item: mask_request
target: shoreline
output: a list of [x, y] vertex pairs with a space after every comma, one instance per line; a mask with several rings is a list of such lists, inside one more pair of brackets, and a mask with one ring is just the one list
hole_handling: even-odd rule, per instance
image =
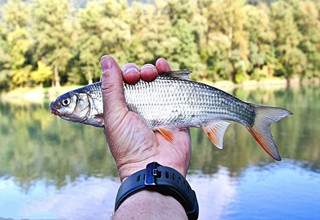
[[46, 100], [50, 101], [57, 98], [60, 95], [67, 92], [84, 86], [85, 85], [72, 85], [70, 86], [61, 86], [60, 88], [54, 87], [46, 87], [42, 88], [40, 87], [33, 87], [35, 88], [28, 87], [18, 88], [8, 92], [0, 94], [0, 101], [4, 101], [8, 102], [19, 103], [26, 101], [30, 103], [36, 103], [40, 104], [45, 102]]
[[[13, 90], [6, 93], [0, 93], [0, 99], [1, 101], [22, 103], [20, 102], [25, 101], [32, 103], [42, 103], [47, 100], [49, 101], [54, 100], [60, 95], [72, 90], [85, 86], [86, 85], [73, 85], [69, 86], [61, 86], [60, 88], [52, 87], [48, 87], [40, 88], [42, 87], [28, 88], [18, 88]], [[212, 82], [204, 80], [202, 83], [208, 84], [223, 90], [230, 91], [236, 88], [252, 89], [263, 88], [283, 88], [289, 86], [294, 86], [310, 84], [320, 85], [320, 79], [313, 79], [307, 80], [293, 79], [289, 81], [289, 82], [285, 79], [272, 78], [274, 79], [267, 79], [259, 81], [253, 80], [247, 80], [240, 84], [236, 84], [230, 81], [224, 81]]]
[[214, 83], [210, 83], [204, 82], [206, 83], [214, 86], [221, 89], [226, 90], [224, 89], [229, 90], [237, 88], [251, 89], [264, 88], [284, 88], [290, 86], [308, 85], [309, 84], [319, 85], [320, 83], [320, 78], [318, 79], [310, 79], [300, 80], [299, 78], [295, 78], [288, 81], [285, 79], [273, 78], [269, 78], [271, 79], [260, 80], [262, 81], [252, 80], [248, 80], [243, 82], [239, 84], [234, 83], [230, 81], [219, 81]]

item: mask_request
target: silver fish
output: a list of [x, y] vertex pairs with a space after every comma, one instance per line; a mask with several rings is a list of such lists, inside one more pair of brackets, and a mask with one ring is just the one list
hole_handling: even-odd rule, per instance
[[[184, 127], [202, 127], [205, 132], [215, 146], [222, 149], [223, 145], [223, 136], [230, 123], [225, 120], [238, 122], [247, 128], [252, 135], [267, 153], [276, 160], [281, 160], [279, 153], [270, 131], [270, 126], [273, 122], [277, 122], [282, 118], [292, 114], [292, 112], [281, 108], [261, 106], [245, 102], [232, 95], [214, 87], [188, 79], [189, 71], [174, 71], [160, 75], [153, 82], [146, 82], [142, 80], [135, 84], [131, 85], [124, 83], [124, 93], [128, 109], [139, 114], [150, 128], [150, 129], [161, 132], [167, 139], [172, 140], [172, 130]], [[99, 127], [104, 127], [102, 92], [101, 91], [101, 81], [66, 93], [57, 98], [56, 101], [50, 103], [51, 112], [66, 120], [72, 121]]]

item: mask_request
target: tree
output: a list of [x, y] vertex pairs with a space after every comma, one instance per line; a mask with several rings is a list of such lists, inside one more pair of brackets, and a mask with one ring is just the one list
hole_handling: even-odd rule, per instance
[[217, 77], [214, 78], [220, 78], [228, 80], [233, 80], [243, 78], [244, 76], [239, 77], [246, 72], [247, 66], [248, 45], [247, 34], [244, 30], [244, 23], [246, 19], [246, 15], [244, 6], [246, 1], [240, 0], [235, 1], [229, 0], [215, 1], [203, 0], [199, 0], [199, 4], [200, 10], [204, 17], [206, 18], [208, 27], [205, 35], [207, 47], [201, 50], [203, 55], [201, 56], [206, 58], [206, 63], [209, 69], [217, 73]]
[[90, 85], [93, 81], [93, 78], [98, 77], [98, 57], [101, 57], [102, 53], [102, 43], [101, 36], [103, 31], [101, 22], [102, 16], [101, 3], [95, 1], [88, 3], [88, 4], [86, 9], [81, 11], [78, 15], [80, 24], [79, 43], [78, 45], [80, 56], [79, 56], [81, 64], [83, 65], [86, 73], [86, 77]]
[[27, 83], [31, 67], [26, 63], [27, 53], [31, 44], [30, 42], [29, 35], [27, 30], [28, 14], [28, 8], [26, 4], [19, 0], [10, 0], [4, 7], [4, 19], [8, 27], [8, 34], [7, 38], [9, 47], [9, 52], [11, 56], [11, 70], [13, 71], [12, 80], [13, 84], [16, 85], [22, 86]]
[[8, 36], [7, 30], [1, 22], [0, 25], [0, 90], [8, 88], [10, 83], [9, 78], [12, 74], [11, 67], [11, 57], [9, 49], [9, 44], [7, 38], [7, 34]]
[[249, 34], [249, 43], [248, 41], [249, 49], [249, 53], [248, 58], [250, 65], [249, 70], [252, 78], [258, 80], [264, 77], [272, 76], [274, 67], [276, 60], [274, 51], [273, 42], [275, 38], [275, 34], [271, 29], [269, 14], [269, 9], [264, 3], [254, 7], [249, 5], [245, 7], [247, 18], [244, 27], [245, 31]]
[[319, 12], [316, 3], [311, 1], [306, 1], [299, 4], [300, 19], [297, 21], [299, 30], [303, 36], [301, 41], [299, 47], [303, 52], [306, 56], [307, 60], [307, 64], [302, 76], [300, 77], [307, 78], [320, 77], [320, 37], [320, 29]]
[[50, 65], [54, 72], [54, 85], [60, 88], [60, 76], [59, 72], [64, 72], [68, 63], [72, 56], [70, 50], [73, 46], [72, 33], [72, 28], [71, 23], [68, 19], [70, 12], [70, 6], [67, 0], [35, 0], [32, 15], [33, 19], [34, 35], [37, 47], [35, 57], [36, 60], [42, 60], [45, 64]]
[[193, 71], [197, 69], [197, 65], [199, 62], [199, 57], [197, 53], [195, 40], [192, 32], [193, 30], [190, 23], [193, 17], [193, 12], [191, 9], [191, 1], [187, 0], [178, 0], [180, 1], [173, 0], [168, 1], [166, 9], [172, 26], [172, 36], [176, 37], [179, 41], [177, 46], [171, 55], [171, 60], [181, 69], [185, 69]]
[[119, 63], [123, 64], [126, 63], [128, 56], [128, 45], [130, 44], [131, 38], [129, 19], [128, 13], [127, 4], [125, 0], [105, 0], [101, 2], [102, 17], [101, 20], [101, 31], [102, 29], [101, 37], [103, 54], [108, 54], [112, 55], [116, 57]]
[[36, 83], [40, 84], [40, 87], [43, 87], [43, 83], [51, 78], [53, 74], [51, 69], [39, 60], [38, 62], [37, 60], [38, 69], [35, 71], [31, 72], [31, 79], [35, 81]]
[[272, 4], [270, 14], [272, 29], [275, 33], [276, 37], [274, 41], [274, 45], [276, 49], [276, 55], [278, 59], [275, 70], [277, 75], [284, 75], [288, 81], [294, 75], [299, 75], [304, 68], [306, 59], [304, 53], [299, 50], [298, 46], [302, 38], [302, 36], [298, 29], [297, 24], [294, 19], [293, 7], [288, 3], [283, 1], [279, 1]]
[[189, 70], [193, 71], [197, 69], [197, 64], [199, 61], [199, 59], [196, 48], [196, 45], [194, 41], [194, 37], [192, 34], [192, 30], [190, 25], [185, 19], [181, 19], [180, 18], [174, 27], [173, 36], [175, 36], [178, 40], [179, 38], [179, 44], [175, 49], [171, 56], [172, 56], [171, 60], [176, 63], [179, 64], [179, 69], [185, 70]]
[[[51, 76], [52, 85], [58, 86], [62, 83], [91, 83], [99, 79], [99, 58], [105, 54], [112, 54], [121, 65], [128, 62], [134, 62], [138, 64], [153, 63], [160, 57], [164, 57], [171, 63], [172, 69], [187, 69], [195, 72], [190, 76], [195, 79], [214, 81], [221, 80], [230, 80], [240, 83], [248, 77], [258, 80], [265, 77], [284, 77], [289, 81], [292, 77], [309, 78], [320, 77], [320, 0], [162, 0], [127, 1], [123, 0], [83, 0], [79, 1], [69, 0], [7, 0], [1, 3], [2, 9], [0, 13], [3, 17], [0, 24], [0, 88], [29, 85], [30, 82], [39, 83], [47, 82], [47, 77]], [[41, 64], [51, 68], [53, 74], [40, 76]], [[70, 2], [75, 4], [72, 9]]]
[[131, 16], [130, 21], [131, 41], [129, 45], [129, 55], [128, 62], [135, 62], [139, 65], [147, 63], [154, 63], [158, 57], [164, 57], [169, 60], [173, 69], [177, 69], [180, 67], [172, 61], [172, 55], [174, 51], [178, 46], [179, 42], [179, 39], [173, 35], [173, 31], [171, 23], [166, 13], [166, 7], [167, 3], [162, 0], [157, 0], [154, 5], [145, 5], [143, 6], [139, 3], [134, 3], [130, 11]]

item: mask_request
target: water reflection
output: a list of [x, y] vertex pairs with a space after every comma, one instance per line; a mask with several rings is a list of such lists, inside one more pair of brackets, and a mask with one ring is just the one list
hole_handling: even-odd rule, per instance
[[54, 117], [50, 114], [46, 102], [43, 106], [35, 105], [27, 105], [19, 106], [6, 103], [0, 103], [0, 122], [1, 132], [0, 136], [1, 144], [0, 152], [1, 176], [14, 177], [15, 180], [23, 189], [28, 190], [35, 180], [40, 179], [44, 179], [47, 184], [56, 186], [59, 188], [66, 184], [66, 176], [72, 181], [81, 175], [96, 176], [117, 175], [113, 160], [107, 150], [106, 142], [101, 130], [89, 127], [66, 122]]
[[[219, 167], [216, 174], [204, 174], [196, 171], [188, 176], [189, 181], [196, 192], [200, 206], [200, 219], [320, 219], [319, 209], [320, 205], [319, 195], [320, 189], [319, 181], [320, 177], [319, 173], [310, 174], [307, 170], [297, 166], [287, 159], [280, 163], [270, 164], [263, 167], [251, 167], [243, 171], [240, 177], [232, 177], [226, 167]], [[108, 219], [112, 216], [116, 192], [120, 183], [117, 178], [103, 177], [88, 177], [80, 176], [73, 182], [67, 181], [66, 185], [57, 190], [54, 186], [48, 186], [43, 181], [39, 181], [25, 194], [18, 193], [20, 188], [10, 179], [0, 182], [0, 190], [1, 194], [0, 207], [6, 207], [0, 211], [0, 216], [9, 216], [13, 218], [50, 219]]]
[[[84, 214], [80, 210], [92, 201], [96, 202], [84, 210], [91, 210], [86, 218], [96, 212], [101, 212], [103, 217], [111, 216], [105, 211], [112, 212], [115, 193], [118, 186], [117, 173], [114, 162], [106, 145], [105, 139], [101, 129], [68, 122], [51, 115], [48, 108], [48, 103], [37, 105], [21, 103], [20, 105], [0, 102], [0, 207], [8, 206], [13, 207], [0, 212], [0, 216], [11, 217], [47, 218], [66, 217], [82, 218]], [[279, 148], [279, 152], [284, 160], [280, 162], [276, 162], [265, 153], [243, 126], [233, 123], [229, 127], [224, 138], [224, 150], [219, 150], [214, 147], [201, 129], [191, 129], [192, 143], [192, 154], [189, 178], [192, 184], [198, 193], [203, 219], [214, 218], [234, 219], [240, 216], [247, 219], [252, 213], [259, 216], [259, 208], [263, 206], [262, 202], [269, 198], [268, 194], [276, 196], [275, 192], [279, 193], [286, 201], [286, 193], [293, 195], [292, 202], [296, 196], [305, 197], [315, 204], [320, 205], [316, 202], [315, 193], [320, 191], [314, 184], [319, 184], [320, 160], [319, 134], [320, 130], [320, 93], [319, 86], [309, 85], [308, 86], [258, 90], [236, 89], [231, 92], [240, 98], [258, 104], [283, 107], [292, 111], [295, 115], [282, 120], [271, 127], [272, 133]], [[61, 209], [61, 200], [77, 200], [79, 197], [79, 202], [63, 212], [53, 211]], [[244, 207], [256, 200], [258, 205], [251, 205], [251, 211]], [[43, 208], [39, 212], [29, 212], [25, 211], [36, 209], [42, 204]], [[290, 183], [297, 188], [289, 188], [297, 192], [293, 194], [288, 191]], [[10, 215], [17, 206], [20, 214]], [[277, 206], [273, 205], [266, 209], [270, 213]], [[258, 183], [263, 189], [253, 187]], [[309, 187], [307, 192], [303, 192], [303, 187]], [[67, 215], [68, 210], [72, 210], [73, 214]], [[88, 196], [82, 196], [84, 192], [88, 192]], [[301, 174], [293, 175], [297, 170]], [[213, 213], [211, 205], [215, 207]], [[292, 204], [293, 211], [296, 206]], [[271, 184], [271, 188], [265, 184]], [[247, 199], [249, 193], [251, 199]]]

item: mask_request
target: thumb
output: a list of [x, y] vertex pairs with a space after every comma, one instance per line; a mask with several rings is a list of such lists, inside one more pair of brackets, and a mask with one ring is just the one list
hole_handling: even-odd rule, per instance
[[124, 95], [123, 82], [122, 72], [118, 64], [114, 58], [108, 55], [106, 55], [101, 58], [100, 64], [101, 63], [102, 74], [101, 78], [102, 84], [102, 93], [104, 114], [105, 128], [107, 133], [111, 133], [108, 131], [114, 131], [115, 128], [118, 127], [128, 110], [126, 104]]

